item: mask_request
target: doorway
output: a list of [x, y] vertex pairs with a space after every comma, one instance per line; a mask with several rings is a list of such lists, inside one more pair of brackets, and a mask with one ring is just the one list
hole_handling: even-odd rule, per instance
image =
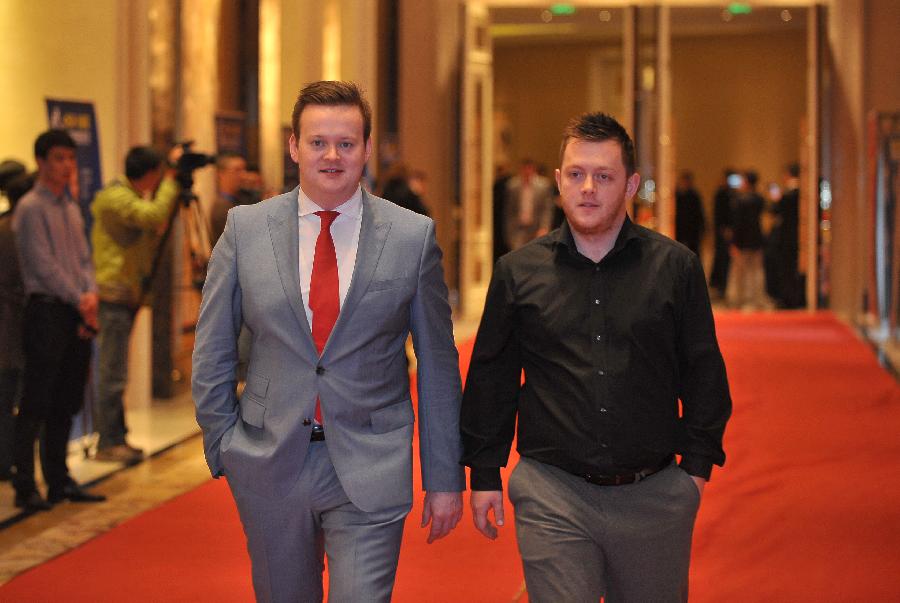
[[[511, 169], [523, 158], [532, 158], [550, 174], [556, 166], [560, 133], [569, 118], [586, 111], [605, 111], [620, 120], [635, 137], [643, 183], [632, 212], [632, 219], [669, 235], [674, 235], [674, 190], [677, 171], [691, 169], [703, 202], [707, 226], [700, 257], [709, 270], [713, 252], [712, 198], [725, 167], [758, 172], [763, 194], [782, 186], [785, 165], [801, 164], [805, 220], [801, 220], [802, 269], [817, 273], [818, 244], [818, 119], [807, 120], [807, 115], [817, 116], [819, 91], [817, 55], [809, 49], [811, 38], [814, 43], [820, 8], [811, 3], [795, 2], [785, 6], [707, 5], [597, 7], [594, 3], [556, 4], [496, 1], [488, 2], [493, 108], [482, 126], [492, 132], [491, 173]], [[481, 201], [492, 192], [486, 186]]]

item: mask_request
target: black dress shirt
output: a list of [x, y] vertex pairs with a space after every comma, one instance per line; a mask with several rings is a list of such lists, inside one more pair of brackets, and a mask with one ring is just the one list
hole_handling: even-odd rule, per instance
[[498, 490], [502, 487], [499, 468], [506, 465], [518, 418], [517, 448], [520, 455], [562, 468], [576, 475], [616, 475], [654, 467], [674, 453], [682, 454], [681, 467], [693, 475], [708, 478], [713, 464], [724, 464], [722, 440], [731, 405], [724, 363], [719, 349], [703, 271], [698, 258], [683, 246], [626, 219], [612, 250], [597, 264], [578, 252], [568, 224], [499, 259], [492, 277], [463, 396], [461, 423], [464, 447], [463, 464], [471, 467], [471, 487], [475, 490]]

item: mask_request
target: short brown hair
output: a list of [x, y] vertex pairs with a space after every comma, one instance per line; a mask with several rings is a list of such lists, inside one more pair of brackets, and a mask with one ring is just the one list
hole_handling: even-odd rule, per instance
[[608, 140], [614, 140], [619, 143], [622, 151], [622, 157], [628, 176], [634, 174], [636, 170], [635, 150], [633, 141], [623, 126], [610, 115], [599, 112], [586, 113], [572, 119], [564, 130], [559, 156], [559, 161], [561, 166], [565, 149], [571, 139], [589, 142], [602, 142]]
[[320, 105], [333, 106], [346, 105], [355, 106], [359, 108], [363, 118], [363, 126], [364, 140], [368, 142], [371, 132], [372, 115], [370, 106], [359, 86], [353, 82], [323, 80], [308, 84], [300, 91], [292, 112], [291, 125], [294, 136], [299, 138], [299, 122], [300, 116], [305, 107], [309, 105]]

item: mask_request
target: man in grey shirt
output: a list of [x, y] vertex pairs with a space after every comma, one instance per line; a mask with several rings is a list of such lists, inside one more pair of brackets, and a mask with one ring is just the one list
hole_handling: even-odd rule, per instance
[[[91, 350], [91, 339], [97, 330], [98, 297], [81, 212], [67, 189], [76, 168], [74, 139], [64, 130], [49, 130], [37, 137], [34, 147], [38, 171], [37, 184], [20, 201], [14, 213], [13, 226], [27, 300], [23, 336], [25, 360], [24, 392], [16, 422], [13, 453], [16, 473], [13, 479], [16, 506], [27, 511], [46, 510], [53, 504], [67, 499], [76, 502], [97, 502], [105, 500], [104, 496], [89, 493], [79, 487], [69, 475], [66, 458], [68, 440], [74, 415], [82, 408]], [[42, 426], [44, 430], [41, 465], [48, 492], [46, 501], [37, 490], [34, 474], [34, 443]]]

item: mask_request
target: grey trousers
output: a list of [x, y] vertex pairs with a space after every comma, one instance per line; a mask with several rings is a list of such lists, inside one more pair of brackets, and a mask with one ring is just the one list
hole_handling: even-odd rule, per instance
[[297, 484], [285, 498], [274, 500], [261, 497], [229, 482], [241, 519], [251, 560], [255, 595], [258, 602], [309, 603], [322, 602], [324, 559], [327, 555], [329, 579], [329, 601], [345, 603], [390, 601], [398, 562], [405, 518], [412, 505], [365, 513], [350, 502], [339, 482], [328, 453], [326, 442], [310, 443], [302, 472]]
[[123, 396], [127, 383], [129, 341], [137, 309], [124, 305], [101, 301], [99, 305], [98, 364], [97, 395], [93, 416], [95, 429], [99, 435], [98, 448], [102, 449], [124, 444], [127, 432]]
[[529, 600], [535, 603], [596, 603], [602, 595], [607, 603], [657, 603], [687, 601], [692, 532], [700, 498], [698, 489], [689, 475], [675, 464], [635, 484], [616, 486], [597, 486], [558, 468], [523, 457], [509, 478], [509, 497], [515, 509], [516, 534], [523, 564]]

